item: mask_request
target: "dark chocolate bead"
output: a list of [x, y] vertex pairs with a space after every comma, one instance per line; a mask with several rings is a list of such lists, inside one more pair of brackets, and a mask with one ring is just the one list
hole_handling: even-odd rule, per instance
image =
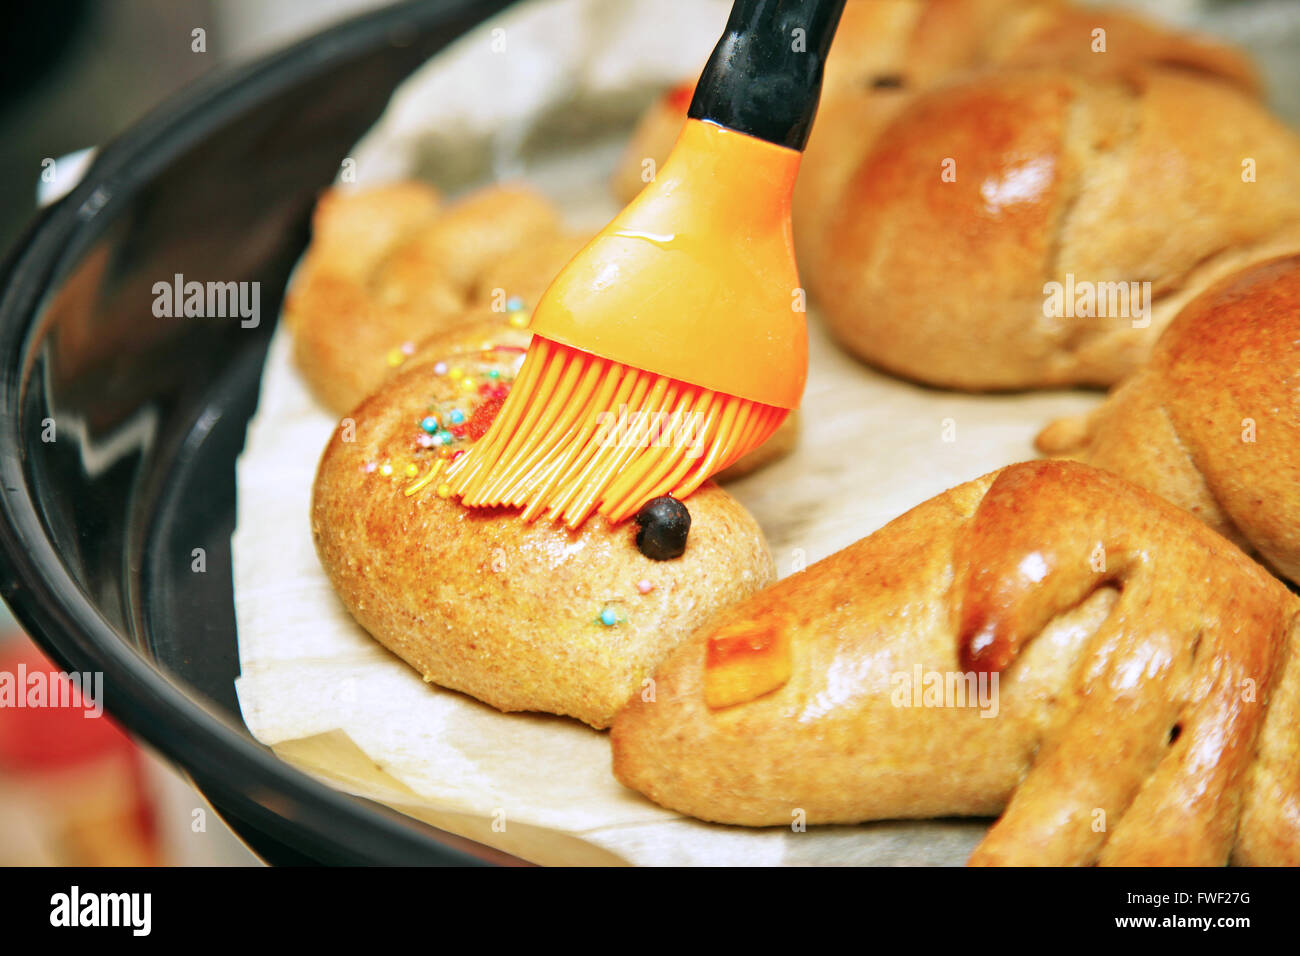
[[691, 523], [690, 512], [682, 502], [670, 496], [665, 495], [653, 499], [645, 504], [636, 515], [638, 529], [635, 541], [641, 553], [654, 560], [668, 560], [678, 557], [684, 552]]

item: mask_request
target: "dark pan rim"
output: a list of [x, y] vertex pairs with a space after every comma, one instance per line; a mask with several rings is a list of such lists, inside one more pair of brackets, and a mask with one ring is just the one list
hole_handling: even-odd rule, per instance
[[80, 588], [44, 530], [24, 468], [19, 420], [24, 383], [33, 363], [28, 351], [49, 282], [140, 186], [189, 147], [261, 99], [374, 48], [402, 30], [472, 26], [508, 5], [510, 0], [415, 0], [356, 17], [241, 67], [204, 78], [150, 114], [104, 148], [75, 190], [35, 219], [0, 269], [0, 417], [0, 593], [28, 633], [67, 671], [103, 671], [107, 710], [120, 722], [185, 770], [225, 813], [310, 855], [326, 845], [338, 862], [422, 864], [522, 863], [495, 849], [437, 829], [378, 804], [337, 791], [283, 762], [229, 718], [205, 707], [133, 649]]

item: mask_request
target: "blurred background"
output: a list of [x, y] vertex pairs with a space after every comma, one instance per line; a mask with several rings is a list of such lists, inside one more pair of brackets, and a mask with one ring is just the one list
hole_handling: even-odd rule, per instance
[[[47, 0], [10, 6], [0, 40], [0, 116], [5, 175], [0, 177], [0, 242], [8, 250], [35, 215], [38, 187], [52, 195], [72, 182], [41, 183], [42, 170], [53, 161], [105, 143], [171, 95], [203, 75], [280, 47], [338, 20], [384, 3], [380, 0]], [[0, 864], [170, 864], [255, 865], [256, 861], [182, 777], [118, 730], [109, 719], [86, 719], [79, 709], [0, 707]], [[1300, 118], [1300, 83], [1295, 83], [1300, 0], [1122, 0], [1107, 5], [1134, 7], [1164, 21], [1206, 29], [1249, 48], [1270, 81], [1269, 99], [1283, 117]], [[0, 676], [53, 670], [0, 605]], [[76, 164], [60, 161], [55, 168], [75, 174]]]
[[[165, 99], [204, 74], [267, 52], [356, 12], [383, 4], [376, 0], [45, 0], [9, 6], [5, 31], [0, 31], [0, 121], [5, 175], [0, 176], [0, 243], [8, 250], [34, 216], [43, 163], [107, 142]], [[108, 718], [87, 718], [81, 708], [24, 708], [0, 705], [0, 865], [255, 865], [259, 864], [183, 777], [119, 730]], [[0, 603], [0, 676], [54, 672]], [[194, 30], [203, 29], [203, 42], [197, 45]]]
[[[380, 0], [51, 0], [7, 5], [5, 30], [0, 38], [0, 131], [3, 135], [5, 174], [0, 180], [0, 242], [7, 251], [33, 215], [35, 190], [44, 161], [104, 143], [200, 75], [273, 50], [350, 15], [387, 4]], [[195, 50], [194, 30], [203, 29], [203, 51]]]

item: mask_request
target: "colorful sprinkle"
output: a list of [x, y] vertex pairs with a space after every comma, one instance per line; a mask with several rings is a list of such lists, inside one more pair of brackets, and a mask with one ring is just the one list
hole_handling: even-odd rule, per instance
[[525, 307], [525, 302], [521, 297], [513, 296], [507, 300], [506, 307], [509, 312], [521, 312]]
[[[436, 450], [435, 462], [440, 469], [444, 462], [453, 461], [466, 451], [470, 441], [477, 441], [486, 433], [508, 395], [517, 370], [501, 365], [513, 357], [522, 360], [526, 350], [511, 346], [483, 354], [482, 361], [470, 361], [450, 367], [444, 362], [435, 363], [434, 370], [458, 382], [467, 395], [449, 400], [433, 397], [425, 407], [423, 417], [413, 419], [418, 428], [412, 438], [412, 448]], [[397, 471], [415, 479], [423, 465], [417, 458], [417, 464], [408, 466], [398, 463]], [[408, 494], [427, 486], [431, 477], [426, 474], [407, 489]], [[443, 497], [451, 497], [450, 486], [437, 489]], [[391, 464], [383, 474], [394, 474]], [[511, 354], [502, 357], [502, 350]]]
[[403, 343], [400, 347], [400, 351], [407, 356], [413, 355], [416, 349], [415, 344], [409, 341]]
[[466, 431], [470, 439], [476, 441], [485, 434], [504, 403], [504, 396], [492, 395], [475, 409], [466, 427]]
[[513, 327], [521, 329], [528, 325], [529, 319], [526, 313], [521, 312], [512, 312], [509, 316], [508, 321]]
[[378, 468], [377, 463], [372, 461], [368, 462], [364, 465], [364, 471], [367, 473], [372, 473]]
[[439, 473], [443, 466], [443, 461], [438, 459], [424, 476], [416, 482], [409, 486], [404, 491], [404, 495], [409, 497], [417, 493], [431, 482]]
[[613, 608], [606, 607], [602, 610], [599, 617], [600, 623], [607, 627], [611, 627], [619, 623], [617, 613]]
[[387, 353], [387, 362], [389, 366], [395, 367], [402, 364], [405, 360], [406, 356], [400, 348], [394, 348]]
[[436, 492], [438, 496], [445, 499], [451, 497], [452, 491], [450, 484], [444, 482], [437, 487]]
[[389, 463], [385, 462], [379, 469], [380, 474], [386, 477], [391, 476], [393, 472], [393, 466]]
[[649, 594], [654, 588], [654, 584], [647, 579], [641, 579], [637, 585], [637, 590], [642, 594]]
[[433, 371], [435, 375], [442, 376], [448, 374], [448, 367], [445, 362], [439, 361], [433, 367]]

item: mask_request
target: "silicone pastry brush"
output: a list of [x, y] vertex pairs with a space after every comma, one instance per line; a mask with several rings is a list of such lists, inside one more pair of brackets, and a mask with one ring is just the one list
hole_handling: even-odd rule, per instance
[[710, 476], [766, 441], [800, 400], [807, 372], [807, 330], [792, 243], [791, 195], [820, 92], [824, 61], [845, 0], [735, 0], [725, 31], [699, 79], [682, 133], [655, 179], [561, 271], [533, 311], [530, 327], [535, 335], [509, 395], [485, 435], [448, 470], [450, 489], [467, 507], [520, 506], [527, 521], [545, 515], [574, 529], [596, 510], [617, 523], [660, 494], [686, 497]]

